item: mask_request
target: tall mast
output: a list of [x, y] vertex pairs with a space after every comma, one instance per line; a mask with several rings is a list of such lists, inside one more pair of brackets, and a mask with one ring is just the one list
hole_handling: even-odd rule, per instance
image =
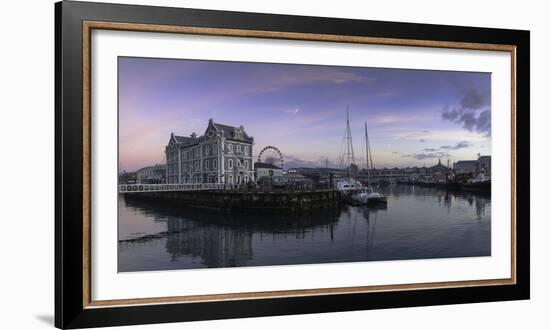
[[371, 186], [370, 185], [370, 180], [369, 161], [369, 145], [367, 129], [367, 123], [365, 120], [365, 150], [366, 162], [367, 180], [367, 185]]
[[352, 138], [349, 120], [349, 106], [345, 109], [347, 110], [346, 115], [346, 138], [348, 143], [347, 144], [347, 155], [348, 159], [347, 159], [349, 164], [355, 164], [355, 160], [353, 146]]
[[370, 186], [370, 170], [374, 168], [373, 165], [371, 152], [369, 139], [368, 134], [367, 123], [365, 120], [365, 141], [366, 151], [365, 149], [366, 157], [367, 181]]
[[370, 167], [371, 169], [375, 168], [373, 166], [372, 156], [370, 147], [370, 143], [368, 135], [367, 124], [366, 120], [365, 122], [365, 136], [366, 140], [367, 156], [367, 167], [371, 166]]
[[356, 163], [355, 162], [355, 158], [354, 154], [352, 138], [350, 126], [349, 121], [349, 106], [347, 106], [346, 109], [346, 130], [347, 150], [347, 154], [348, 174], [348, 178], [351, 179], [351, 165]]
[[349, 116], [349, 105], [346, 108], [346, 126], [344, 136], [342, 142], [340, 157], [340, 169], [347, 167], [348, 172], [348, 176], [351, 180], [351, 165], [355, 163], [355, 158], [353, 146], [352, 136], [350, 127]]
[[[367, 123], [365, 120], [365, 144], [366, 150], [365, 148], [366, 162], [366, 166], [367, 172], [369, 168], [369, 145], [367, 129]], [[367, 173], [368, 175], [368, 171]]]

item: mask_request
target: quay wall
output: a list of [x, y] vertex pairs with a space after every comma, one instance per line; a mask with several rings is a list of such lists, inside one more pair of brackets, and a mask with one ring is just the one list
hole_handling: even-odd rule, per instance
[[176, 206], [207, 209], [220, 210], [226, 212], [296, 212], [320, 210], [333, 208], [339, 206], [342, 200], [339, 190], [333, 190], [303, 191], [289, 192], [252, 192], [230, 191], [202, 191], [171, 191], [128, 193], [124, 194], [124, 198], [128, 199], [145, 201], [168, 204]]

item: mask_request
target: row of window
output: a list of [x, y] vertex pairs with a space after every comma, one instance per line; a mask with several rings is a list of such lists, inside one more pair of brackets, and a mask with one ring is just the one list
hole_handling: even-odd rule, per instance
[[[243, 152], [245, 156], [250, 156], [250, 146], [243, 146], [239, 144], [226, 143], [226, 151], [230, 154], [236, 153], [239, 154]], [[201, 152], [201, 147], [194, 148], [196, 149], [182, 151], [181, 158], [185, 160], [196, 158], [200, 158]], [[203, 145], [203, 154], [206, 156], [212, 155], [216, 155], [218, 150], [217, 145], [214, 144], [210, 145]], [[171, 152], [167, 154], [167, 162], [174, 162], [178, 161], [178, 156], [177, 152]]]
[[[193, 164], [183, 164], [182, 167], [182, 171], [186, 172], [189, 171], [200, 171], [200, 161], [199, 163], [198, 161]], [[204, 166], [204, 170], [209, 170], [211, 169], [216, 170], [217, 168], [217, 159], [212, 159], [214, 160], [204, 160], [203, 162]]]
[[[201, 151], [200, 147], [190, 150], [182, 151], [182, 159], [185, 160], [196, 158], [200, 158], [201, 152]], [[204, 151], [204, 155], [218, 154], [217, 153], [217, 149], [214, 145], [210, 146], [211, 145], [205, 145], [203, 149]]]
[[[229, 169], [233, 169], [234, 167], [234, 163], [233, 159], [228, 159], [227, 162], [227, 168]], [[249, 164], [248, 160], [245, 160], [244, 163], [244, 168], [245, 170], [249, 170]], [[237, 168], [240, 168], [242, 165], [241, 161], [238, 159], [237, 158], [236, 163]]]
[[[248, 160], [242, 162], [238, 158], [235, 162], [233, 159], [227, 159], [226, 164], [227, 169], [239, 168], [244, 165], [244, 170], [250, 170], [250, 164]], [[193, 164], [182, 164], [182, 172], [193, 171], [200, 171], [200, 162], [197, 161]], [[216, 170], [218, 163], [216, 158], [212, 160], [204, 160], [203, 162], [204, 166], [204, 170]], [[168, 165], [168, 173], [177, 173], [177, 164]]]
[[[178, 182], [178, 176], [169, 176], [167, 179], [167, 183], [202, 183], [204, 177], [204, 182], [213, 183], [219, 182], [216, 175], [210, 175], [206, 176], [198, 175], [188, 175], [186, 174], [181, 176], [180, 180]], [[252, 180], [253, 180], [253, 176], [245, 175], [234, 175], [230, 174], [225, 176], [225, 184], [236, 184], [247, 183]]]
[[[250, 154], [250, 150], [249, 146], [243, 146], [239, 144], [236, 144], [235, 147], [236, 153], [239, 154], [244, 150], [244, 155], [247, 156]], [[227, 143], [226, 145], [226, 149], [229, 154], [233, 154], [234, 152], [234, 145], [230, 143]]]
[[[240, 175], [232, 176], [234, 175], [228, 175], [225, 180], [227, 184], [236, 184], [247, 183], [253, 179], [247, 175], [242, 176]], [[186, 175], [181, 177], [181, 183], [203, 183], [201, 176], [197, 175], [190, 177]], [[209, 176], [205, 179], [207, 183], [217, 183], [217, 176]], [[169, 178], [170, 183], [177, 183], [177, 177]]]
[[[235, 168], [240, 168], [244, 165], [244, 170], [250, 170], [250, 164], [248, 160], [245, 160], [244, 163], [240, 160], [228, 159], [226, 163], [227, 169], [231, 170]], [[197, 161], [193, 164], [182, 164], [182, 172], [193, 171], [200, 171], [200, 162]], [[216, 170], [218, 165], [217, 158], [212, 160], [204, 160], [203, 162], [204, 170]], [[170, 164], [167, 166], [168, 174], [173, 174], [178, 172], [177, 164]]]

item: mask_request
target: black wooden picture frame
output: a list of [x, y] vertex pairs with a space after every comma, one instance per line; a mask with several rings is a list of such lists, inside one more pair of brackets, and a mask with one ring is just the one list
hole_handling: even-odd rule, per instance
[[[530, 169], [529, 113], [530, 109], [530, 37], [528, 31], [326, 18], [127, 5], [63, 1], [55, 4], [55, 107], [55, 146], [56, 150], [55, 165], [55, 222], [55, 326], [61, 328], [74, 328], [172, 322], [328, 312], [418, 306], [528, 299], [530, 287], [529, 233]], [[330, 35], [333, 41], [339, 38], [370, 38], [391, 44], [414, 39], [421, 46], [432, 47], [445, 42], [455, 48], [475, 44], [504, 45], [513, 49], [515, 62], [514, 70], [515, 119], [511, 126], [514, 131], [512, 145], [515, 151], [513, 185], [515, 225], [513, 229], [514, 239], [515, 282], [505, 284], [491, 283], [472, 286], [465, 285], [401, 290], [382, 290], [363, 292], [261, 297], [250, 296], [245, 298], [162, 303], [152, 300], [148, 303], [98, 306], [87, 304], [89, 300], [89, 251], [84, 243], [89, 237], [89, 224], [81, 220], [89, 216], [89, 124], [86, 120], [86, 107], [90, 101], [85, 92], [89, 86], [86, 80], [86, 28], [85, 22], [105, 22], [109, 24], [130, 24], [211, 29], [228, 29], [234, 31], [263, 31], [272, 37], [285, 39], [291, 34], [314, 36]]]

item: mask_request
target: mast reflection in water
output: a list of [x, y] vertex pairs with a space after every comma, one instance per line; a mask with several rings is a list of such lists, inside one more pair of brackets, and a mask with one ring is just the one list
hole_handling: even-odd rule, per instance
[[139, 201], [126, 200], [123, 196], [119, 196], [119, 248], [118, 263], [119, 271], [136, 271], [301, 264], [364, 261], [486, 256], [491, 255], [491, 221], [490, 195], [454, 192], [430, 188], [398, 185], [388, 187], [382, 192], [388, 196], [388, 205], [386, 209], [347, 206], [328, 212], [294, 215], [234, 215], [177, 208]]

